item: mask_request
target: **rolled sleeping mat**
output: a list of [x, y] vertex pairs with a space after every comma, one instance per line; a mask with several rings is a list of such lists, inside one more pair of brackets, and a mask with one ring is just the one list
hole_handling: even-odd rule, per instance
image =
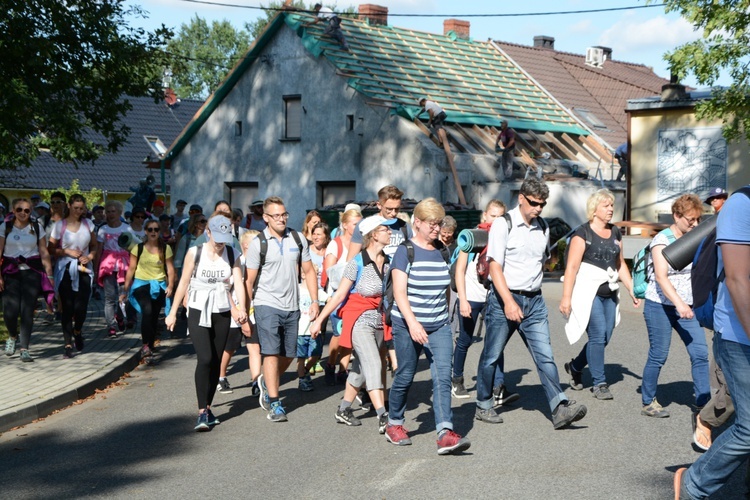
[[459, 234], [457, 240], [457, 245], [460, 250], [469, 253], [474, 253], [479, 252], [487, 246], [489, 233], [488, 231], [480, 229], [464, 229]]
[[679, 271], [683, 269], [692, 262], [696, 252], [701, 242], [716, 226], [716, 216], [704, 221], [693, 229], [668, 246], [663, 250], [662, 254], [672, 268]]

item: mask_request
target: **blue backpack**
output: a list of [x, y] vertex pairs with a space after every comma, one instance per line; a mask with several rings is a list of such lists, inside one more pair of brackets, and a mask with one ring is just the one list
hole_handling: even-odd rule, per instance
[[[691, 271], [691, 283], [693, 299], [693, 306], [694, 315], [702, 327], [714, 330], [714, 309], [718, 294], [719, 284], [725, 280], [725, 273], [723, 267], [717, 275], [718, 265], [718, 247], [716, 243], [717, 232], [715, 227], [701, 242], [694, 256]], [[746, 186], [735, 192], [750, 197], [750, 187]]]
[[[650, 243], [636, 253], [633, 259], [633, 268], [631, 273], [633, 284], [633, 292], [635, 297], [641, 299], [645, 298], [645, 294], [648, 287], [650, 270], [652, 268], [652, 264], [650, 255], [651, 251], [651, 241]], [[670, 244], [677, 240], [671, 230], [668, 228], [661, 232], [666, 235]]]

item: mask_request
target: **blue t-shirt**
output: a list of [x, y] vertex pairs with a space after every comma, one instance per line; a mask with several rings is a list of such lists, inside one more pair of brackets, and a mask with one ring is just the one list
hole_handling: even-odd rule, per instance
[[[439, 250], [425, 250], [414, 244], [414, 261], [409, 269], [406, 246], [399, 245], [391, 262], [391, 267], [407, 273], [407, 296], [412, 311], [427, 333], [432, 333], [448, 323], [448, 310], [446, 292], [450, 282], [449, 267]], [[408, 328], [396, 304], [394, 304], [392, 312], [392, 321], [394, 326]]]
[[[750, 245], [750, 198], [741, 193], [729, 198], [719, 213], [717, 221], [717, 244], [727, 243], [734, 244]], [[722, 339], [750, 346], [749, 332], [745, 332], [734, 310], [730, 295], [723, 281], [719, 287], [718, 296], [714, 311], [714, 324], [716, 331], [720, 333]], [[719, 273], [723, 268], [723, 262], [720, 245], [719, 250]]]

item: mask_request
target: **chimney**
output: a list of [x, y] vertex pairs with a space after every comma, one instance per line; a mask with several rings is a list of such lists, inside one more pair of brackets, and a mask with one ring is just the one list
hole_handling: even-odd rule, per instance
[[367, 21], [371, 25], [381, 25], [388, 26], [388, 7], [372, 4], [360, 4], [358, 8], [358, 17]]
[[612, 58], [612, 48], [603, 46], [595, 46], [595, 48], [601, 49], [603, 53], [604, 59], [604, 61], [613, 59]]
[[534, 36], [534, 48], [542, 48], [554, 50], [554, 46], [555, 38], [550, 36], [546, 36], [542, 35], [543, 36]]
[[672, 73], [670, 77], [670, 83], [662, 86], [661, 101], [679, 100], [689, 98], [685, 86], [679, 83], [679, 80], [676, 74]]
[[444, 22], [444, 35], [448, 35], [448, 33], [452, 31], [456, 34], [458, 38], [465, 39], [470, 39], [470, 23], [471, 22], [457, 19], [445, 19]]

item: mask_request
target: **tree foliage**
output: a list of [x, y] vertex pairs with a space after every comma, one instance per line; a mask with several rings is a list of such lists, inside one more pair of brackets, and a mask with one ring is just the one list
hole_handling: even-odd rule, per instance
[[[261, 3], [261, 7], [268, 9], [263, 11], [264, 16], [262, 16], [253, 21], [245, 23], [245, 28], [249, 34], [252, 40], [255, 40], [263, 31], [272, 18], [278, 13], [278, 9], [284, 6], [284, 2], [278, 1], [272, 1], [266, 6]], [[302, 0], [294, 0], [290, 5], [286, 7], [289, 10], [299, 10], [312, 11], [314, 6], [317, 2], [311, 2], [307, 4]], [[357, 7], [350, 6], [342, 10], [335, 7], [335, 5], [328, 5], [331, 9], [342, 14], [342, 16], [357, 14]]]
[[152, 32], [130, 27], [124, 19], [128, 16], [143, 16], [143, 11], [136, 7], [124, 7], [124, 0], [0, 0], [0, 49], [3, 61], [0, 65], [0, 168], [13, 168], [29, 164], [39, 153], [39, 149], [47, 149], [58, 161], [78, 163], [92, 161], [106, 151], [116, 152], [126, 139], [129, 131], [119, 120], [132, 108], [124, 96], [156, 95], [160, 82], [156, 79], [164, 62], [163, 53], [158, 50], [172, 34], [165, 26]]
[[79, 179], [73, 179], [69, 188], [65, 188], [61, 187], [56, 189], [44, 189], [40, 191], [40, 195], [43, 200], [48, 201], [50, 200], [53, 193], [58, 192], [65, 194], [67, 200], [69, 200], [71, 195], [76, 194], [82, 195], [86, 200], [86, 205], [89, 210], [95, 205], [103, 203], [103, 190], [94, 187], [87, 191], [80, 188]]
[[711, 99], [699, 103], [696, 108], [696, 116], [700, 119], [721, 119], [723, 123], [723, 133], [726, 140], [750, 139], [750, 0], [665, 0], [666, 12], [677, 12], [703, 34], [701, 39], [684, 44], [665, 56], [673, 73], [682, 78], [693, 74], [699, 85], [713, 86], [722, 72], [727, 72], [733, 81], [728, 87], [714, 88]]
[[179, 97], [183, 97], [204, 99], [217, 88], [231, 69], [249, 48], [251, 38], [246, 31], [234, 28], [228, 20], [212, 22], [210, 26], [207, 21], [196, 15], [189, 24], [182, 24], [177, 34], [167, 45], [167, 52], [172, 59], [173, 87]]

